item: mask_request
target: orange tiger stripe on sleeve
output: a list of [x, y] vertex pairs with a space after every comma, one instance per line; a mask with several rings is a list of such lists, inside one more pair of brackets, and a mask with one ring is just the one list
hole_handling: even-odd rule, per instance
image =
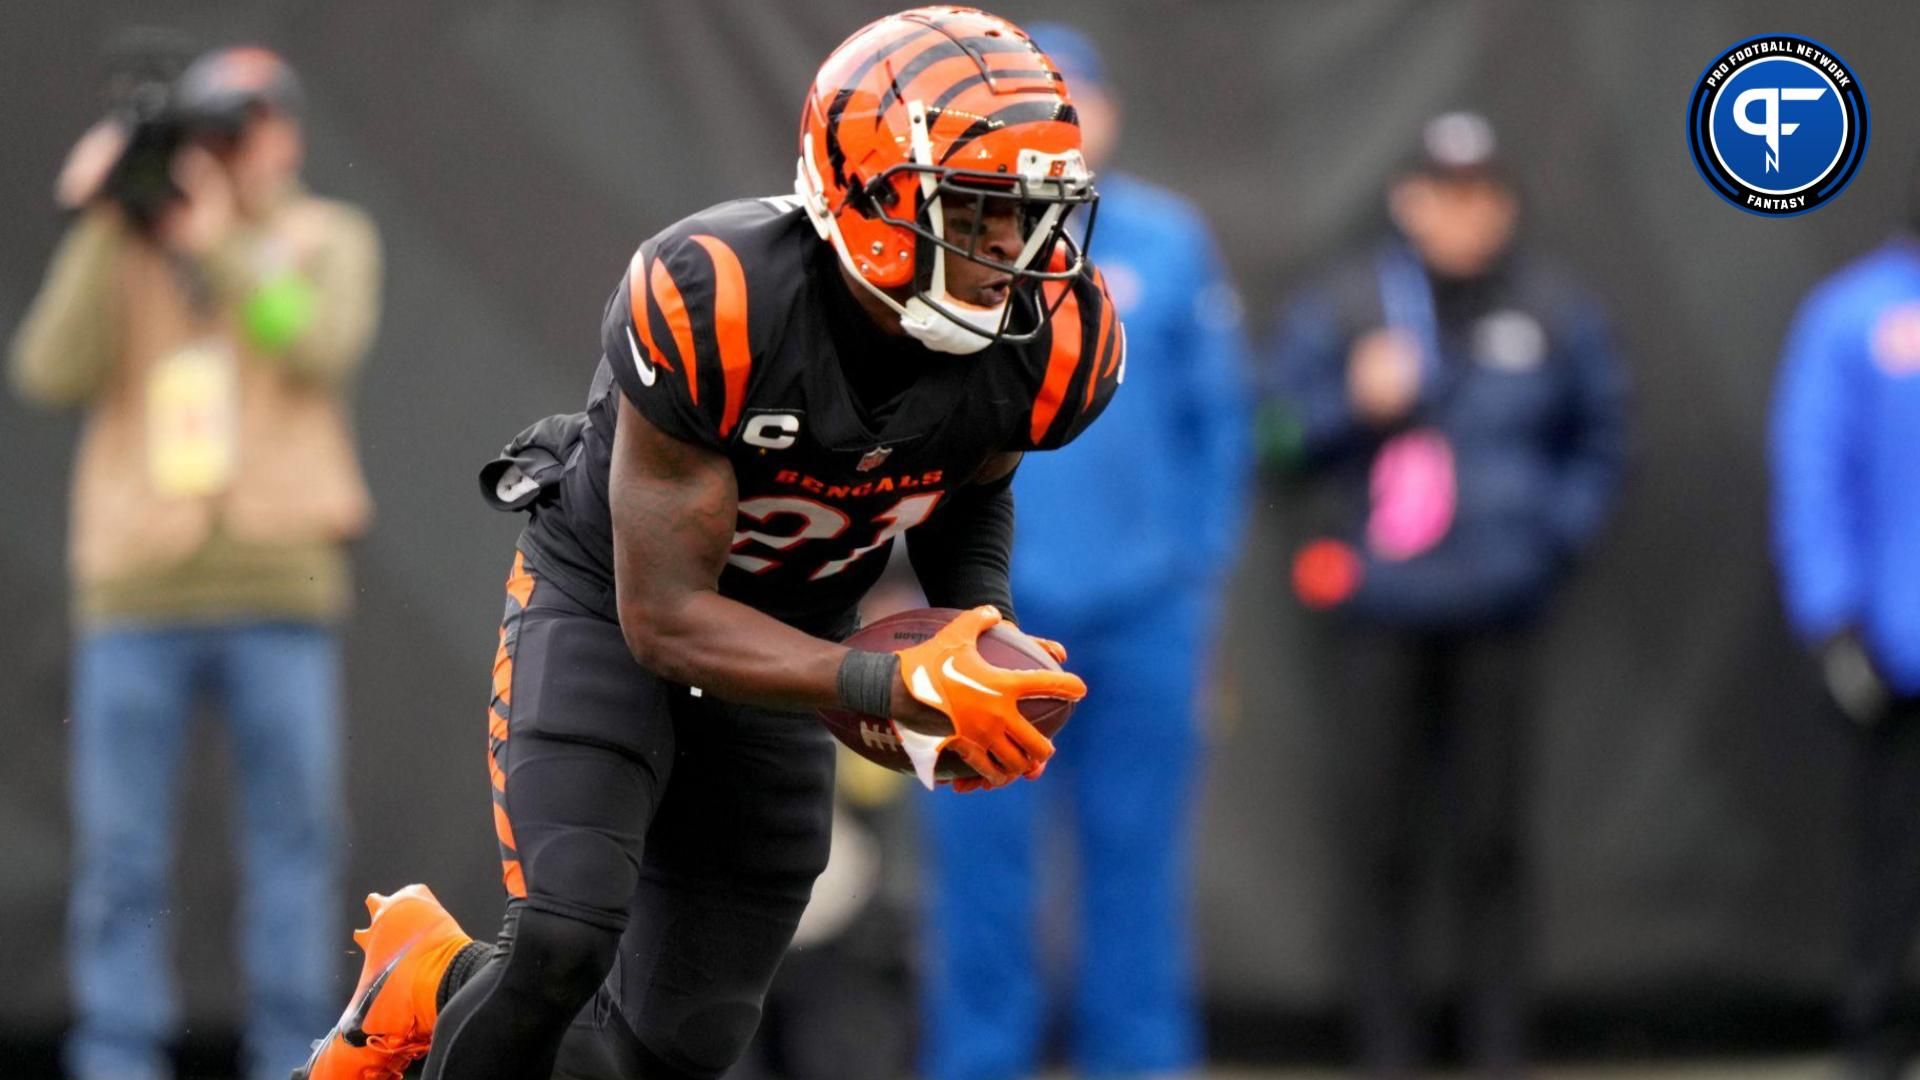
[[643, 254], [636, 252], [629, 270], [630, 315], [639, 342], [655, 365], [669, 371], [677, 370], [655, 343], [653, 338], [648, 300], [648, 285], [643, 273], [645, 260]]
[[714, 329], [723, 371], [724, 393], [719, 435], [726, 438], [736, 424], [743, 409], [752, 365], [752, 356], [748, 325], [747, 285], [744, 271], [736, 254], [722, 239], [702, 233], [691, 238], [706, 250], [712, 260], [715, 273]]
[[1048, 286], [1048, 291], [1058, 288], [1065, 288], [1064, 296], [1050, 320], [1053, 332], [1049, 361], [1043, 383], [1036, 397], [1030, 419], [1030, 437], [1036, 444], [1042, 441], [1064, 402], [1069, 385], [1081, 359], [1084, 333], [1078, 300], [1069, 283]]
[[651, 291], [670, 329], [677, 349], [683, 361], [683, 373], [687, 382], [689, 401], [697, 407], [699, 389], [697, 353], [695, 353], [691, 319], [681, 293], [663, 260], [654, 259], [650, 275]]
[[[1091, 357], [1082, 409], [1091, 407], [1097, 384], [1111, 372], [1117, 357], [1117, 352], [1113, 350], [1113, 340], [1116, 320], [1112, 302], [1105, 290], [1104, 282], [1095, 270], [1095, 282], [1099, 289], [1100, 305], [1100, 314], [1095, 347]], [[1103, 356], [1106, 361], [1104, 371], [1102, 367]]]

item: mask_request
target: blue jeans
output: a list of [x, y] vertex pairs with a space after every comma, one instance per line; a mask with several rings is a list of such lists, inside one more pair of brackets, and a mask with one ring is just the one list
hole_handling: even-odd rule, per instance
[[1085, 678], [1090, 691], [1060, 735], [1045, 778], [982, 794], [956, 795], [944, 788], [927, 800], [929, 899], [922, 1072], [931, 1080], [1011, 1080], [1036, 1074], [1048, 1011], [1036, 933], [1045, 878], [1039, 866], [1046, 823], [1061, 822], [1078, 860], [1078, 888], [1069, 922], [1080, 932], [1070, 979], [1070, 1053], [1079, 1076], [1128, 1077], [1188, 1071], [1200, 1056], [1189, 926], [1189, 840], [1200, 739], [1195, 714], [1196, 669], [1203, 644], [1198, 603], [1171, 600], [1151, 606], [1152, 619], [1111, 619], [1077, 625], [1050, 619], [1045, 609], [1023, 604], [1020, 615], [1034, 633], [1059, 637], [1070, 649], [1068, 667]]
[[[207, 626], [113, 627], [86, 634], [77, 645], [72, 716], [72, 786], [75, 869], [69, 916], [69, 962], [76, 1021], [67, 1046], [67, 1071], [78, 1080], [162, 1080], [172, 1074], [167, 1051], [180, 1017], [170, 961], [172, 917], [169, 883], [180, 775], [197, 700], [204, 693], [220, 707], [240, 797], [234, 816], [241, 850], [244, 968], [249, 1006], [245, 1048], [248, 1077], [282, 1080], [305, 1058], [309, 1042], [330, 1026], [333, 978], [340, 955], [336, 926], [343, 833], [340, 805], [341, 717], [337, 643], [331, 630], [312, 624], [262, 622]], [[195, 932], [226, 934], [226, 928], [189, 923]]]

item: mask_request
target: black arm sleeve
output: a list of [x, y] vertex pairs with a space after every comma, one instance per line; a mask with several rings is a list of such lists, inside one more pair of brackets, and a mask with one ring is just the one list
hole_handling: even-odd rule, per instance
[[908, 556], [930, 606], [964, 609], [982, 605], [996, 606], [1008, 621], [1017, 624], [1010, 588], [1009, 566], [1014, 524], [1014, 502], [1010, 474], [989, 483], [961, 487], [929, 520], [907, 533]]

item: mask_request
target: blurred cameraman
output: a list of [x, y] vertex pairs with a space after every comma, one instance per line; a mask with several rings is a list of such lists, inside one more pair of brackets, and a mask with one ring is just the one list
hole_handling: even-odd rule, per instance
[[76, 1022], [67, 1047], [68, 1074], [81, 1080], [148, 1080], [172, 1075], [167, 1050], [179, 1017], [169, 959], [169, 871], [177, 787], [195, 703], [206, 695], [219, 703], [240, 788], [235, 818], [242, 847], [247, 1076], [280, 1080], [304, 1059], [308, 1037], [329, 1024], [342, 824], [339, 797], [341, 717], [336, 629], [350, 593], [344, 543], [364, 531], [372, 511], [351, 441], [343, 393], [363, 359], [376, 319], [380, 259], [374, 227], [359, 210], [302, 191], [301, 89], [288, 65], [264, 48], [218, 50], [191, 63], [177, 81], [146, 77], [71, 152], [56, 193], [75, 218], [13, 343], [10, 376], [22, 398], [87, 412], [75, 469], [70, 546], [77, 637], [73, 683], [71, 775], [75, 847], [68, 944]]

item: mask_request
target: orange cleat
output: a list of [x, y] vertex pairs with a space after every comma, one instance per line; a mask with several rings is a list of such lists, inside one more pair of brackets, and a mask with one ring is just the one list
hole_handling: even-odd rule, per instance
[[372, 918], [369, 926], [352, 934], [365, 957], [355, 993], [334, 1029], [316, 1043], [308, 1063], [292, 1072], [292, 1080], [400, 1080], [409, 1064], [427, 1053], [437, 1013], [436, 998], [441, 978], [450, 963], [471, 940], [425, 886], [414, 883], [389, 896], [370, 894], [365, 901]]

